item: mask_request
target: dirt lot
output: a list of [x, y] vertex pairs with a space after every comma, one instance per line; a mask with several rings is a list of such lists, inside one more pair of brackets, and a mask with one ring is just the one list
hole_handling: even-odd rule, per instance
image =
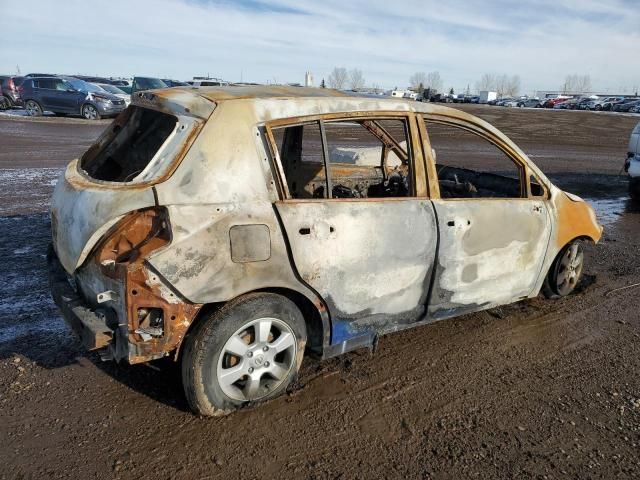
[[147, 366], [114, 365], [82, 351], [49, 299], [44, 255], [49, 236], [46, 202], [64, 163], [82, 152], [109, 122], [88, 123], [69, 119], [0, 119], [0, 251], [1, 255], [0, 312], [0, 479], [72, 478], [199, 479], [236, 478], [483, 478], [640, 478], [640, 289], [611, 290], [640, 282], [640, 210], [626, 200], [626, 180], [620, 173], [629, 134], [639, 117], [585, 112], [527, 110], [463, 105], [509, 134], [557, 184], [593, 201], [607, 230], [601, 244], [587, 247], [585, 278], [577, 293], [556, 302], [540, 298], [383, 337], [374, 356], [363, 350], [323, 363], [306, 359], [297, 386], [287, 395], [260, 408], [217, 419], [197, 418], [187, 410], [178, 369], [169, 361]]

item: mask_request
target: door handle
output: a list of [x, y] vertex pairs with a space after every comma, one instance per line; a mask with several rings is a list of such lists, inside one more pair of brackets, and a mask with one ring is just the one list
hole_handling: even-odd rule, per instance
[[[310, 235], [312, 231], [312, 227], [301, 227], [299, 230], [299, 234], [302, 235]], [[334, 227], [329, 225], [328, 232], [328, 233], [332, 233], [336, 232]], [[316, 235], [318, 231], [316, 227]], [[324, 230], [320, 229], [321, 233]]]
[[[454, 227], [456, 226], [456, 222], [455, 220], [451, 220], [447, 222], [447, 225], [450, 227]], [[460, 225], [467, 223], [466, 224], [468, 227], [471, 223], [472, 222], [468, 219], [466, 220], [464, 220], [457, 223]]]
[[542, 207], [538, 205], [534, 205], [532, 209], [534, 211], [532, 212], [538, 213], [542, 212]]

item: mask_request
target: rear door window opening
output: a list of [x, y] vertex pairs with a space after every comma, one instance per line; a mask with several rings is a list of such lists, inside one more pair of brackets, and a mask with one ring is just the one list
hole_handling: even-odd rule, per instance
[[132, 106], [122, 114], [126, 117], [113, 122], [110, 133], [101, 141], [98, 149], [90, 149], [81, 161], [80, 166], [92, 179], [115, 182], [130, 182], [140, 175], [150, 163], [170, 136], [175, 131], [178, 119], [172, 115], [136, 106]]

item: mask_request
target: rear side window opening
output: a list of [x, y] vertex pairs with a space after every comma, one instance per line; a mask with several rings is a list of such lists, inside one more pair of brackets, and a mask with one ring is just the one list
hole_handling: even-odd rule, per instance
[[178, 121], [176, 117], [168, 114], [136, 106], [132, 106], [122, 114], [124, 117], [113, 122], [110, 133], [100, 144], [98, 150], [90, 149], [81, 160], [81, 168], [91, 177], [97, 180], [117, 182], [129, 182], [142, 173], [174, 130]]

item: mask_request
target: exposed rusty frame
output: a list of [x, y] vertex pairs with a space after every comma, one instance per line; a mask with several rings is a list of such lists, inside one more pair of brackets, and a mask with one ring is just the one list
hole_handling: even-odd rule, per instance
[[[280, 200], [288, 202], [347, 201], [402, 201], [411, 198], [429, 199], [426, 178], [425, 159], [420, 142], [421, 137], [415, 126], [416, 113], [407, 111], [364, 111], [362, 112], [350, 112], [322, 114], [279, 119], [266, 122], [264, 126], [271, 156], [275, 169], [275, 175], [281, 195]], [[312, 124], [319, 121], [322, 136], [324, 131], [324, 122], [340, 121], [385, 120], [392, 120], [403, 119], [407, 136], [407, 151], [406, 156], [413, 157], [413, 163], [410, 167], [413, 173], [411, 179], [412, 197], [371, 198], [331, 198], [331, 193], [327, 199], [295, 199], [291, 197], [279, 152], [272, 130], [278, 128]], [[326, 135], [323, 135], [323, 160], [328, 154], [328, 149], [326, 143]], [[401, 147], [394, 140], [394, 150]], [[329, 171], [325, 164], [325, 172]], [[380, 140], [386, 147], [386, 142]], [[391, 137], [386, 130], [384, 132]], [[376, 137], [379, 136], [373, 132]]]

